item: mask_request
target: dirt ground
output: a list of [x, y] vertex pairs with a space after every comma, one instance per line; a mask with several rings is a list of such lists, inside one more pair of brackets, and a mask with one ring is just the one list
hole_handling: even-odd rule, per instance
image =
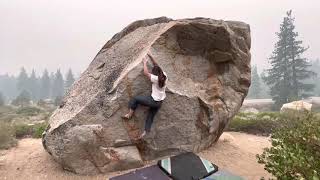
[[[63, 170], [50, 156], [43, 148], [41, 143], [41, 139], [23, 139], [19, 141], [18, 146], [9, 150], [0, 150], [0, 179], [17, 180], [21, 179], [25, 180], [56, 179], [63, 180], [76, 179], [74, 180], [87, 179], [93, 180], [96, 179], [106, 179], [124, 172], [119, 172], [108, 174], [93, 176], [80, 176]], [[270, 143], [267, 137], [263, 137], [234, 132], [228, 132], [223, 134], [217, 144], [205, 151], [199, 153], [201, 156], [215, 163], [220, 169], [224, 169], [238, 175], [250, 180], [259, 180], [262, 176], [267, 177], [271, 176], [264, 170], [262, 165], [258, 164], [255, 157], [256, 153], [261, 153], [263, 148], [270, 146]]]

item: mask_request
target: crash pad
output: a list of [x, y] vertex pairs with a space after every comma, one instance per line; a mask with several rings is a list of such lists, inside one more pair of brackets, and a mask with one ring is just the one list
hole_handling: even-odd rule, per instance
[[164, 159], [158, 161], [158, 166], [170, 177], [175, 180], [198, 180], [202, 178], [204, 178], [210, 175], [218, 170], [218, 167], [209, 161], [203, 158], [202, 158], [191, 152], [187, 152], [182, 154]]
[[243, 180], [245, 179], [241, 177], [233, 174], [225, 170], [220, 170], [207, 177], [201, 180]]
[[151, 166], [135, 170], [126, 174], [110, 178], [110, 180], [170, 180], [170, 179], [157, 165], [153, 165]]

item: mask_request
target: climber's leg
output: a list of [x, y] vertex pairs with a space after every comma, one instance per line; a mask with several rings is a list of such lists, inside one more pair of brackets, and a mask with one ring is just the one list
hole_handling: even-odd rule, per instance
[[145, 129], [141, 135], [140, 134], [139, 139], [143, 138], [146, 134], [150, 132], [152, 124], [153, 124], [153, 121], [156, 114], [160, 108], [160, 106], [157, 108], [150, 108], [146, 119], [145, 125]]
[[123, 117], [123, 118], [130, 119], [132, 116], [134, 112], [140, 103], [140, 105], [142, 105], [150, 107], [157, 107], [158, 103], [156, 101], [155, 102], [151, 96], [136, 96], [130, 100], [129, 103], [129, 113], [128, 113], [124, 116]]
[[150, 108], [146, 119], [145, 126], [145, 130], [148, 134], [150, 132], [151, 128], [151, 127], [153, 123], [154, 118], [159, 109], [160, 108]]

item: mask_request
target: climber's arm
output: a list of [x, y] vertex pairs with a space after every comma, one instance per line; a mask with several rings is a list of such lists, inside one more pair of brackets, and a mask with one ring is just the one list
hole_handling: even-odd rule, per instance
[[158, 66], [158, 65], [155, 60], [150, 53], [146, 54], [148, 55], [152, 62], [154, 66]]
[[143, 61], [144, 65], [144, 75], [148, 77], [149, 81], [151, 79], [151, 75], [148, 70], [147, 63], [148, 59], [146, 58], [145, 57]]

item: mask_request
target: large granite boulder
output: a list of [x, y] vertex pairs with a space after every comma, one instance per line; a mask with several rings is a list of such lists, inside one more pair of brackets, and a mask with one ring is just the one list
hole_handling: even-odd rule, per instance
[[[49, 126], [43, 136], [43, 146], [65, 169], [82, 174], [90, 174], [120, 170], [142, 166], [144, 161], [186, 151], [192, 151], [197, 152], [207, 148], [217, 141], [229, 121], [237, 112], [241, 106], [250, 85], [250, 30], [249, 25], [241, 22], [216, 20], [204, 18], [174, 20], [164, 17], [159, 18], [143, 20], [132, 23], [106, 43], [96, 56], [87, 69], [68, 91], [61, 105], [54, 113], [50, 119]], [[146, 107], [138, 108], [133, 119], [128, 121], [121, 120], [120, 116], [126, 113], [128, 100], [136, 95], [150, 95], [151, 84], [143, 74], [142, 58], [150, 51], [168, 76], [167, 97], [155, 118], [151, 131], [143, 140], [135, 141], [136, 136], [143, 127], [147, 111]]]

